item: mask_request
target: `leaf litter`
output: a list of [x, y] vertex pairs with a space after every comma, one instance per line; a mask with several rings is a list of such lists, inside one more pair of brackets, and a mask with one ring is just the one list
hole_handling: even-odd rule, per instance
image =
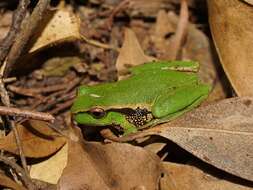
[[[117, 143], [102, 144], [98, 142], [88, 142], [80, 140], [82, 141], [69, 141], [68, 158], [68, 162], [58, 183], [58, 189], [72, 189], [72, 187], [78, 188], [107, 189], [126, 189], [143, 188], [152, 190], [154, 189], [158, 189], [158, 183], [162, 173], [159, 157], [154, 154], [139, 147], [127, 144]], [[132, 156], [130, 160], [128, 156]]]
[[228, 99], [201, 107], [191, 112], [176, 120], [166, 123], [143, 132], [143, 133], [154, 134], [165, 137], [174, 142], [183, 148], [204, 161], [233, 174], [252, 181], [253, 179], [253, 165], [251, 164], [253, 160], [253, 148], [251, 145], [253, 138], [252, 117], [251, 117], [253, 109], [252, 104], [252, 98], [248, 98], [234, 98]]
[[[248, 26], [252, 25], [252, 19], [253, 15], [252, 10], [252, 6], [242, 1], [233, 0], [228, 2], [224, 1], [208, 1], [209, 14], [210, 26], [215, 45], [221, 61], [221, 63], [236, 93], [240, 96], [252, 96], [253, 92], [252, 77], [252, 70], [253, 68], [251, 63], [253, 57], [250, 52], [253, 47], [251, 42], [253, 30]], [[219, 13], [219, 18], [216, 17]], [[249, 3], [251, 1], [245, 1]], [[240, 50], [240, 53], [237, 51]]]
[[[40, 121], [26, 121], [17, 126], [25, 157], [30, 158], [26, 161], [31, 166], [30, 177], [38, 180], [49, 189], [48, 183], [53, 184], [49, 188], [68, 189], [76, 189], [80, 188], [93, 189], [204, 189], [252, 189], [249, 181], [253, 181], [252, 165], [253, 161], [252, 136], [252, 97], [246, 97], [225, 99], [232, 93], [224, 84], [224, 78], [221, 73], [219, 64], [213, 52], [210, 36], [205, 31], [199, 29], [199, 9], [203, 4], [196, 5], [196, 1], [187, 1], [190, 8], [188, 24], [183, 25], [186, 29], [186, 33], [181, 34], [176, 58], [181, 60], [196, 60], [200, 62], [200, 76], [203, 81], [213, 85], [213, 90], [206, 102], [199, 108], [171, 122], [138, 132], [124, 139], [131, 140], [131, 144], [111, 142], [105, 144], [97, 130], [92, 130], [83, 134], [84, 140], [77, 128], [70, 123], [70, 116], [69, 109], [75, 96], [76, 87], [82, 84], [95, 84], [114, 80], [117, 76], [115, 70], [117, 70], [119, 79], [129, 66], [137, 65], [155, 59], [163, 59], [170, 57], [173, 50], [173, 36], [178, 35], [179, 20], [185, 19], [174, 14], [180, 12], [180, 0], [151, 1], [148, 3], [140, 1], [106, 1], [102, 4], [94, 0], [87, 4], [78, 4], [74, 7], [68, 4], [60, 4], [55, 10], [51, 10], [45, 15], [43, 23], [33, 37], [27, 49], [19, 59], [20, 64], [13, 67], [13, 75], [19, 79], [10, 85], [8, 89], [13, 105], [22, 108], [53, 113], [56, 117], [56, 122], [50, 125]], [[221, 45], [215, 29], [219, 28], [215, 14], [218, 6], [224, 6], [220, 1], [216, 4], [208, 0], [209, 16], [214, 42], [224, 68], [227, 64], [234, 63], [234, 60], [227, 63], [220, 52], [229, 50], [238, 51], [238, 45], [228, 48]], [[242, 76], [246, 81], [250, 81], [250, 76], [243, 73], [244, 61], [243, 57], [236, 57], [239, 68], [234, 70], [225, 69], [230, 80], [237, 93], [241, 95], [245, 92], [250, 96], [250, 90], [238, 76]], [[195, 159], [194, 167], [191, 163], [191, 159], [186, 156], [184, 165], [166, 160], [166, 156], [159, 158], [160, 152], [165, 150], [164, 154], [168, 156], [171, 141], [190, 153]], [[7, 155], [18, 160], [19, 151], [12, 131], [0, 138], [0, 148]], [[0, 185], [16, 189], [25, 189], [15, 182], [24, 179], [13, 171], [10, 178], [1, 173]], [[204, 164], [198, 158], [209, 164], [207, 168], [195, 167]], [[237, 12], [246, 23], [245, 14]], [[236, 80], [240, 81], [241, 91], [235, 84]], [[225, 35], [221, 32], [217, 34], [222, 38]], [[49, 64], [49, 70], [47, 64], [49, 59], [54, 60]], [[223, 14], [221, 19], [227, 19], [227, 15]], [[0, 164], [1, 170], [6, 172], [5, 168]], [[246, 53], [252, 48], [248, 45]], [[208, 9], [201, 7], [202, 12]], [[247, 39], [243, 35], [241, 41]], [[207, 26], [203, 21], [200, 25]], [[220, 177], [225, 173], [226, 177]]]

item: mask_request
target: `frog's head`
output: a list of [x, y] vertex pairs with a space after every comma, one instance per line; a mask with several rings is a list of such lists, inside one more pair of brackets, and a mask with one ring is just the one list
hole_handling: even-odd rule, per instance
[[84, 95], [77, 97], [71, 109], [71, 111], [73, 115], [74, 120], [81, 124], [95, 126], [99, 126], [114, 125], [112, 124], [119, 125], [124, 125], [127, 121], [124, 114], [118, 111], [116, 111], [112, 105], [106, 104], [106, 102], [102, 100], [100, 100], [99, 96], [89, 95]]
[[97, 126], [116, 125], [122, 125], [126, 121], [125, 117], [122, 113], [118, 112], [110, 111], [106, 111], [102, 109], [98, 108], [94, 108], [86, 112], [80, 112], [76, 114], [73, 116], [75, 120], [76, 121], [80, 124], [88, 125], [93, 126]]
[[104, 126], [115, 125], [120, 126], [123, 128], [124, 134], [132, 133], [137, 131], [136, 127], [128, 121], [123, 113], [115, 111], [109, 110], [105, 110], [99, 107], [94, 107], [89, 110], [85, 112], [80, 112], [73, 115], [75, 121], [81, 124], [89, 126]]
[[71, 109], [72, 115], [73, 113], [73, 118], [77, 123], [89, 126], [98, 126], [117, 125], [122, 127], [124, 131], [124, 134], [134, 132], [137, 130], [135, 125], [133, 123], [129, 122], [129, 117], [126, 117], [126, 113], [123, 113], [121, 108], [116, 106], [116, 107], [113, 106], [105, 103], [104, 101], [100, 101], [99, 98], [100, 97], [87, 95], [84, 95], [77, 97]]

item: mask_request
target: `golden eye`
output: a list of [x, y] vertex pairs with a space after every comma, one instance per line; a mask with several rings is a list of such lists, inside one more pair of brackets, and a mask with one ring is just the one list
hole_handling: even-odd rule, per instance
[[105, 113], [104, 109], [100, 108], [91, 108], [89, 111], [93, 117], [99, 119], [103, 117], [104, 117], [106, 112]]

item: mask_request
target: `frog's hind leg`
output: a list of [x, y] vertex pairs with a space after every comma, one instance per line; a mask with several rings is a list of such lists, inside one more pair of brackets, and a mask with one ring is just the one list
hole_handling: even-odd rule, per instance
[[203, 100], [207, 98], [208, 95], [210, 90], [210, 86], [202, 84], [198, 84], [194, 85], [186, 86], [184, 87], [169, 93], [165, 93], [159, 96], [152, 107], [152, 113], [156, 119], [149, 123], [148, 126], [152, 126], [157, 124], [166, 122], [174, 119], [198, 106]]

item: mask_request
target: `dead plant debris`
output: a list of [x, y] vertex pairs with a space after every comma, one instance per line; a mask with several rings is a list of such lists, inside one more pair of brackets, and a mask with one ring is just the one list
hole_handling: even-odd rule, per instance
[[[0, 188], [10, 188], [15, 190], [56, 189], [91, 189], [98, 190], [103, 189], [128, 190], [133, 189], [168, 190], [193, 190], [197, 189], [226, 190], [248, 190], [253, 188], [253, 125], [252, 70], [251, 61], [253, 48], [252, 43], [252, 1], [230, 0], [232, 1], [214, 0], [201, 1], [193, 0], [75, 0], [70, 1], [30, 0], [0, 1], [0, 94], [2, 104], [0, 108]], [[82, 85], [91, 85], [120, 80], [129, 76], [128, 68], [155, 60], [194, 60], [200, 63], [199, 78], [212, 86], [212, 91], [206, 101], [198, 108], [172, 121], [125, 136], [120, 136], [120, 127], [101, 127], [79, 126], [72, 120], [70, 109], [76, 96], [78, 87]]]

